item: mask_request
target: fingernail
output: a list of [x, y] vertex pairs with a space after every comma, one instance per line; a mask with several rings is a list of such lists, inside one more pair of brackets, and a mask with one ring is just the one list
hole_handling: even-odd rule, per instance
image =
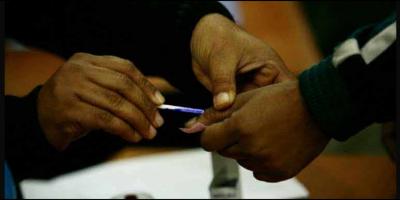
[[230, 104], [233, 100], [234, 94], [231, 92], [227, 93], [229, 92], [222, 92], [220, 93], [216, 96], [214, 98], [214, 104], [217, 108], [221, 108], [225, 107], [225, 106]]
[[194, 117], [185, 123], [185, 127], [188, 128], [192, 126], [197, 120], [197, 117]]
[[155, 121], [157, 125], [157, 127], [161, 127], [163, 125], [164, 121], [161, 115], [157, 112], [155, 117]]
[[158, 90], [155, 94], [156, 103], [160, 105], [164, 103], [165, 101], [165, 99], [162, 94], [161, 94]]
[[135, 133], [133, 136], [133, 140], [135, 143], [139, 142], [142, 138], [139, 134]]
[[156, 132], [157, 132], [155, 128], [152, 126], [150, 126], [149, 133], [149, 138], [147, 139], [152, 139], [156, 136]]
[[186, 133], [190, 134], [202, 131], [207, 127], [205, 125], [199, 122], [196, 122], [195, 124], [188, 128], [178, 128], [182, 131]]

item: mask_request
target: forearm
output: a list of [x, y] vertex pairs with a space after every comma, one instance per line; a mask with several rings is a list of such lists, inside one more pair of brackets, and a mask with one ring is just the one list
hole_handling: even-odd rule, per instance
[[394, 87], [395, 79], [395, 42], [396, 38], [395, 15], [381, 23], [360, 29], [354, 33], [351, 37], [336, 48], [333, 54], [325, 59], [320, 63], [304, 71], [299, 77], [302, 94], [309, 109], [313, 117], [324, 132], [338, 140], [345, 140], [358, 132], [373, 122], [381, 122], [394, 119], [395, 91]]
[[27, 96], [22, 98], [6, 96], [5, 107], [6, 107], [5, 146], [5, 157], [17, 182], [30, 176], [35, 176], [38, 168], [40, 168], [40, 163], [47, 163], [47, 160], [51, 160], [57, 153], [47, 141], [43, 133], [42, 132], [38, 121], [36, 107], [36, 100], [39, 92], [39, 88], [38, 87]]

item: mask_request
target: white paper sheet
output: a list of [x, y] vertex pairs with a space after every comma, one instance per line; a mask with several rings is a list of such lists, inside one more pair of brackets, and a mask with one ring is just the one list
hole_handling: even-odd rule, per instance
[[[209, 192], [208, 187], [212, 177], [211, 157], [209, 153], [199, 149], [192, 149], [183, 151], [164, 153], [122, 160], [102, 164], [57, 177], [48, 181], [34, 180], [25, 180], [21, 182], [22, 193], [25, 198], [104, 198], [109, 199], [116, 196], [133, 193], [148, 193], [155, 198], [209, 198]], [[308, 194], [307, 190], [296, 179], [292, 179], [277, 183], [268, 183], [256, 180], [250, 171], [240, 167], [240, 174], [242, 181], [242, 194], [244, 198], [306, 198]]]

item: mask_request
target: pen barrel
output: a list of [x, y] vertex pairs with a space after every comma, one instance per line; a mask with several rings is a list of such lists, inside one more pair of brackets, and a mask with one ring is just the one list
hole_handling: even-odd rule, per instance
[[177, 112], [188, 113], [190, 113], [200, 115], [204, 113], [204, 111], [203, 109], [193, 108], [188, 107], [178, 106], [164, 104], [160, 106], [157, 108], [162, 109], [169, 110]]

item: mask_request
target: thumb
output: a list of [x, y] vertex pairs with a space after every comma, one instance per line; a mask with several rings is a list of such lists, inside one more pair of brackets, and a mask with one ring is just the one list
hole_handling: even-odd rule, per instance
[[213, 99], [214, 109], [221, 110], [231, 106], [234, 101], [236, 94], [236, 80], [235, 80], [237, 64], [237, 60], [233, 57], [221, 56], [222, 57], [215, 58], [211, 61], [209, 66], [210, 76], [212, 87]]

